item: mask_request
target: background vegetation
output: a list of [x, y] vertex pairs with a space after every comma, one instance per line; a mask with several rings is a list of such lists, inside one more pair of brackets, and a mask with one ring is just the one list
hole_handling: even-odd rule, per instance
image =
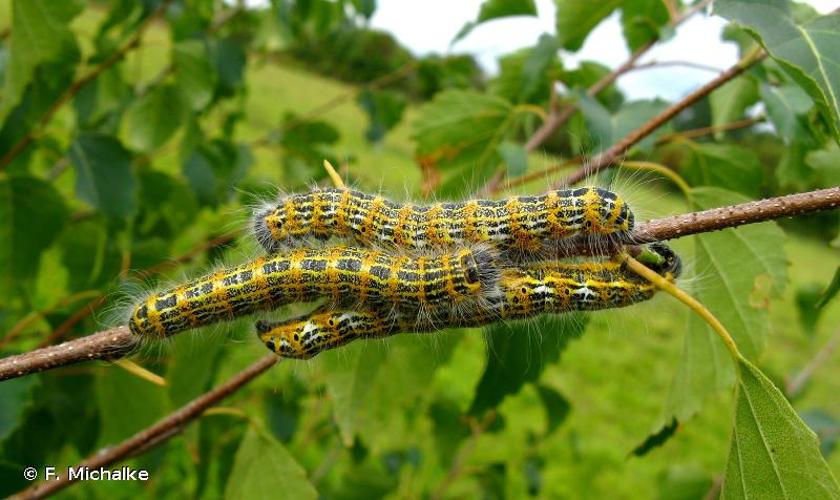
[[[0, 348], [5, 356], [101, 330], [120, 309], [118, 296], [138, 281], [146, 288], [196, 275], [218, 262], [240, 262], [258, 252], [243, 230], [249, 206], [279, 190], [292, 193], [326, 179], [320, 162], [329, 158], [353, 185], [405, 199], [539, 193], [588, 161], [592, 164], [671, 104], [659, 100], [627, 101], [610, 79], [623, 73], [589, 61], [572, 70], [563, 63], [602, 19], [619, 10], [629, 50], [640, 56], [653, 44], [673, 35], [674, 25], [705, 7], [672, 0], [605, 1], [559, 0], [557, 31], [541, 37], [535, 46], [503, 57], [497, 76], [485, 76], [471, 56], [414, 56], [390, 35], [367, 28], [375, 0], [275, 0], [263, 10], [206, 0], [73, 2], [0, 1], [0, 78], [4, 82], [0, 110]], [[721, 491], [733, 429], [735, 372], [720, 341], [675, 300], [663, 295], [631, 309], [481, 331], [463, 330], [356, 343], [306, 362], [284, 361], [184, 429], [181, 435], [128, 461], [151, 472], [151, 482], [79, 483], [64, 494], [78, 497], [189, 496], [369, 498], [374, 497], [618, 497], [701, 498]], [[740, 49], [745, 70], [618, 155], [630, 161], [588, 180], [625, 193], [642, 219], [840, 184], [838, 41], [840, 18], [780, 0], [720, 0], [714, 9], [735, 23], [725, 33]], [[834, 211], [674, 240], [690, 271], [681, 283], [711, 309], [731, 331], [741, 350], [772, 379], [818, 436], [828, 470], [818, 461], [783, 462], [816, 478], [840, 473], [840, 453], [833, 451], [840, 431], [839, 302], [815, 307], [838, 265], [838, 212]], [[0, 494], [10, 494], [29, 485], [20, 472], [27, 466], [69, 465], [152, 424], [266, 354], [249, 320], [180, 336], [163, 346], [147, 346], [134, 360], [166, 381], [161, 386], [111, 363], [88, 363], [0, 383]], [[533, 1], [487, 0], [465, 30], [505, 15], [534, 15]], [[674, 172], [688, 183], [683, 190], [674, 186]]]

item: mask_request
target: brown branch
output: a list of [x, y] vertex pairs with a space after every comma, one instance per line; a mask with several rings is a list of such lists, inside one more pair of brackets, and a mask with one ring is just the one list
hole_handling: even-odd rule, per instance
[[748, 202], [741, 204], [673, 216], [652, 220], [637, 226], [627, 239], [629, 243], [646, 243], [659, 241], [749, 224], [837, 208], [840, 204], [840, 187], [825, 189]]
[[[235, 375], [222, 384], [197, 398], [152, 425], [120, 443], [100, 450], [75, 466], [76, 469], [84, 467], [95, 469], [106, 467], [121, 461], [137, 453], [158, 445], [181, 432], [185, 426], [198, 418], [208, 409], [232, 394], [276, 364], [280, 358], [273, 354], [269, 354]], [[12, 497], [18, 499], [34, 499], [43, 498], [64, 489], [76, 481], [70, 479], [69, 474], [60, 474], [60, 479], [55, 479], [33, 485]]]
[[0, 359], [0, 381], [18, 377], [90, 360], [110, 360], [122, 358], [131, 352], [137, 345], [137, 339], [126, 326], [122, 326], [89, 335], [53, 346], [37, 349], [33, 351]]
[[[651, 220], [638, 226], [621, 241], [627, 244], [639, 244], [676, 238], [738, 226], [836, 208], [840, 205], [840, 186], [826, 189], [778, 197]], [[57, 345], [14, 356], [0, 359], [0, 380], [14, 378], [45, 370], [89, 360], [102, 359], [115, 359], [126, 355], [135, 344], [127, 327], [118, 327]], [[577, 246], [570, 244], [567, 249], [568, 254], [581, 255], [591, 254], [593, 248], [608, 248], [607, 244], [602, 245], [585, 242]]]
[[632, 147], [645, 138], [685, 109], [694, 104], [718, 88], [741, 74], [754, 64], [764, 59], [767, 54], [763, 50], [747, 56], [709, 82], [694, 91], [633, 131], [588, 162], [560, 182], [555, 186], [566, 186], [574, 184], [593, 174], [612, 165]]
[[121, 47], [85, 76], [75, 81], [57, 98], [29, 131], [15, 144], [9, 150], [0, 160], [0, 172], [19, 155], [25, 150], [27, 146], [35, 140], [37, 130], [46, 125], [57, 111], [87, 85], [94, 80], [102, 73], [117, 63], [131, 50], [139, 45], [140, 40], [153, 21], [161, 15], [174, 0], [164, 0], [142, 23], [132, 37]]

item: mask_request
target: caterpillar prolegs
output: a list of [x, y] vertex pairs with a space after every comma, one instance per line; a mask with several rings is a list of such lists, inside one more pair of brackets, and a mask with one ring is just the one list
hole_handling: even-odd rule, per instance
[[516, 256], [549, 250], [561, 240], [575, 234], [613, 235], [630, 231], [634, 224], [634, 217], [627, 203], [615, 193], [598, 188], [556, 190], [541, 196], [514, 197], [504, 200], [475, 200], [427, 205], [399, 204], [380, 197], [345, 188], [316, 189], [307, 193], [288, 195], [269, 208], [256, 212], [253, 221], [253, 229], [258, 240], [268, 252], [275, 252], [285, 247], [296, 246], [309, 237], [322, 240], [333, 236], [351, 239], [363, 246], [373, 245], [414, 250], [432, 247], [448, 247], [479, 243], [489, 243], [508, 255]]
[[[357, 309], [337, 309], [323, 308], [306, 317], [274, 323], [259, 320], [257, 327], [259, 338], [271, 350], [282, 357], [305, 359], [360, 338], [384, 337], [404, 332], [423, 332], [452, 327], [475, 327], [502, 320], [514, 320], [531, 318], [543, 314], [553, 314], [574, 311], [590, 311], [628, 306], [650, 299], [656, 292], [655, 286], [626, 268], [624, 264], [615, 259], [601, 262], [569, 263], [563, 262], [542, 262], [520, 268], [504, 269], [500, 279], [500, 294], [491, 299], [487, 307], [479, 309], [471, 316], [453, 315], [436, 325], [418, 326], [408, 315], [385, 315], [373, 308]], [[676, 279], [681, 271], [681, 259], [665, 244], [652, 244], [649, 249], [661, 257], [659, 265], [652, 266], [656, 272], [670, 280]]]
[[232, 319], [296, 302], [307, 302], [327, 298], [333, 307], [364, 307], [379, 311], [387, 317], [395, 313], [405, 320], [413, 317], [418, 324], [433, 321], [440, 315], [450, 317], [453, 310], [467, 315], [498, 294], [498, 267], [495, 250], [485, 247], [458, 250], [434, 256], [409, 257], [363, 248], [337, 246], [325, 248], [298, 248], [287, 253], [261, 257], [240, 266], [220, 270], [193, 281], [150, 296], [135, 306], [128, 325], [135, 335], [166, 337], [185, 330]]

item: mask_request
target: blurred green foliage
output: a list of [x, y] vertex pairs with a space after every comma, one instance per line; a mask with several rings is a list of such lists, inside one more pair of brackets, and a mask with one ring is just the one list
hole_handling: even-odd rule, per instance
[[[566, 160], [597, 154], [669, 106], [662, 100], [627, 101], [615, 85], [586, 92], [611, 70], [589, 60], [571, 68], [562, 49], [575, 52], [598, 23], [618, 11], [629, 51], [675, 35], [666, 2], [651, 0], [557, 0], [557, 27], [530, 47], [502, 57], [498, 74], [487, 77], [469, 55], [414, 56], [391, 34], [369, 29], [375, 0], [275, 0], [261, 9], [208, 0], [89, 1], [5, 0], [0, 3], [0, 170], [0, 350], [7, 355], [99, 330], [125, 313], [121, 297], [195, 275], [220, 262], [238, 262], [258, 253], [257, 245], [242, 233], [250, 208], [280, 192], [299, 191], [326, 178], [320, 162], [328, 158], [353, 185], [403, 198], [466, 196], [499, 174], [518, 180]], [[322, 498], [491, 497], [595, 497], [702, 498], [726, 479], [725, 496], [772, 496], [780, 486], [793, 498], [835, 494], [829, 472], [840, 473], [840, 456], [835, 449], [840, 412], [838, 364], [829, 362], [816, 371], [793, 405], [822, 440], [819, 447], [775, 386], [802, 370], [840, 323], [836, 267], [839, 219], [837, 211], [696, 236], [673, 243], [689, 266], [683, 282], [729, 329], [748, 359], [735, 364], [705, 324], [665, 296], [629, 309], [491, 327], [355, 343], [307, 362], [284, 362], [185, 429], [183, 435], [128, 461], [151, 472], [149, 483], [84, 483], [67, 490], [66, 497], [267, 497]], [[606, 172], [594, 181], [622, 192], [643, 218], [840, 184], [837, 44], [840, 18], [781, 0], [718, 0], [716, 10], [732, 22], [725, 34], [745, 54], [760, 44], [771, 55], [629, 150], [626, 158], [659, 161], [684, 178], [691, 188], [684, 194], [649, 173]], [[162, 388], [109, 364], [86, 364], [0, 383], [0, 495], [25, 488], [24, 466], [69, 465], [136, 432], [224, 380], [265, 353], [246, 320], [145, 347], [135, 360], [167, 380]], [[533, 0], [486, 0], [458, 37], [499, 18], [536, 13]], [[580, 110], [537, 150], [525, 147], [553, 105]], [[550, 173], [507, 194], [538, 193], [559, 174]], [[758, 105], [764, 124], [730, 130], [720, 127], [754, 116]], [[756, 459], [741, 463], [731, 448]], [[815, 479], [799, 484], [796, 473]], [[303, 312], [287, 307], [277, 315]]]

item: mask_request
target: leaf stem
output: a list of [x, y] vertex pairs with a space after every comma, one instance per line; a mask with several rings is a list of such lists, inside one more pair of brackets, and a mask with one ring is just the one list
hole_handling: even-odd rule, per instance
[[655, 285], [659, 288], [685, 304], [695, 313], [703, 319], [711, 327], [724, 343], [735, 361], [739, 361], [744, 359], [731, 335], [722, 324], [707, 308], [694, 298], [676, 286], [675, 284], [651, 270], [625, 252], [619, 255], [627, 264], [630, 269]]

